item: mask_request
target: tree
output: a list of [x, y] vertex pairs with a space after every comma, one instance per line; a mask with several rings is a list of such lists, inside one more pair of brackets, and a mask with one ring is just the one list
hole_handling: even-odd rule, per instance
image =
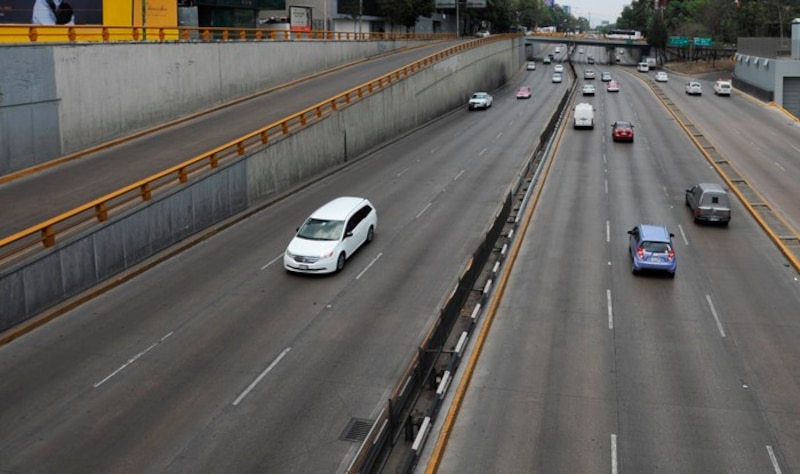
[[656, 48], [658, 60], [663, 64], [663, 52], [666, 48], [668, 40], [668, 33], [661, 12], [661, 10], [651, 17], [651, 20], [648, 26], [647, 43], [652, 47]]
[[405, 26], [407, 30], [412, 29], [416, 24], [418, 17], [430, 17], [435, 10], [435, 5], [433, 0], [378, 0], [378, 6], [381, 16], [385, 16], [391, 24], [399, 24]]

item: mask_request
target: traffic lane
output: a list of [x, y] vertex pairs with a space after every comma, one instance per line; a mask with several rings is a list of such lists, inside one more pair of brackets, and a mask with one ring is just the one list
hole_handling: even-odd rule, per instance
[[704, 96], [686, 96], [682, 90], [670, 89], [670, 96], [680, 108], [688, 113], [700, 130], [734, 166], [748, 177], [748, 182], [753, 186], [785, 217], [790, 221], [795, 229], [800, 229], [800, 194], [796, 185], [800, 177], [800, 141], [797, 137], [800, 126], [794, 121], [774, 108], [746, 99], [735, 92], [731, 97], [714, 96], [712, 87], [714, 82], [703, 81]]
[[607, 202], [604, 189], [603, 159], [595, 152], [602, 147], [600, 132], [568, 128], [563, 137], [530, 228], [524, 237], [519, 254], [454, 426], [438, 472], [606, 472], [611, 465], [610, 434], [615, 431], [615, 391], [613, 383], [613, 335], [608, 326], [606, 292], [608, 276], [606, 229]]
[[[650, 469], [652, 465], [667, 466], [676, 471], [705, 472], [723, 467], [719, 472], [764, 472], [770, 461], [765, 455], [770, 429], [763, 422], [756, 403], [731, 385], [748, 355], [731, 353], [731, 348], [707, 342], [716, 329], [714, 304], [729, 298], [725, 292], [738, 292], [738, 286], [718, 288], [716, 278], [704, 272], [717, 258], [704, 259], [706, 249], [691, 240], [695, 229], [683, 204], [681, 183], [694, 176], [711, 174], [697, 154], [686, 154], [673, 146], [681, 142], [679, 134], [672, 141], [668, 127], [647, 127], [640, 131], [652, 144], [638, 160], [610, 167], [613, 221], [626, 222], [632, 214], [643, 220], [667, 224], [674, 233], [678, 259], [678, 275], [675, 280], [631, 278], [630, 260], [621, 238], [613, 269], [621, 284], [615, 285], [614, 318], [619, 322], [616, 341], [620, 364], [619, 376], [620, 400], [631, 408], [620, 413], [620, 432], [628, 431], [632, 436], [619, 438], [621, 468], [629, 464], [636, 471]], [[753, 227], [756, 236], [765, 244], [769, 241]], [[623, 237], [627, 226], [618, 226], [616, 233]], [[746, 268], [759, 267], [756, 261], [745, 264]], [[636, 283], [635, 287], [617, 287], [629, 282]], [[733, 427], [739, 428], [735, 435], [727, 432]], [[631, 191], [629, 183], [643, 189]], [[741, 238], [736, 232], [725, 236]], [[684, 446], [697, 446], [696, 452]], [[734, 213], [741, 209], [735, 202]]]
[[0, 208], [0, 236], [8, 236], [63, 213], [233, 140], [351, 88], [454, 45], [455, 41], [435, 44], [357, 63], [347, 67], [202, 115], [198, 117], [46, 170], [0, 185], [0, 201], [15, 204]]
[[[74, 470], [85, 470], [99, 457], [109, 471], [130, 465], [133, 472], [192, 461], [177, 458], [192, 438], [196, 447], [206, 442], [204, 428], [219, 418], [221, 425], [229, 405], [289, 347], [299, 346], [328, 313], [328, 306], [359, 285], [373, 285], [361, 302], [371, 310], [348, 312], [339, 320], [343, 326], [362, 327], [384, 303], [378, 295], [395, 294], [398, 300], [418, 306], [391, 314], [413, 337], [395, 331], [377, 334], [347, 333], [354, 341], [335, 345], [339, 353], [322, 352], [320, 360], [344, 360], [353, 347], [382, 348], [380, 353], [357, 358], [385, 376], [378, 384], [389, 390], [408, 361], [406, 344], [419, 344], [422, 331], [476, 244], [465, 238], [470, 233], [455, 226], [451, 217], [469, 212], [462, 222], [475, 236], [491, 218], [529, 149], [531, 124], [544, 123], [550, 114], [544, 109], [513, 102], [511, 109], [523, 115], [481, 113], [455, 112], [461, 120], [441, 120], [383, 150], [376, 159], [364, 160], [214, 237], [62, 318], [44, 332], [34, 332], [2, 349], [15, 364], [4, 367], [4, 377], [15, 390], [3, 394], [3, 418], [20, 422], [3, 435], [11, 468], [31, 465], [64, 466], [77, 445], [85, 455], [72, 461]], [[380, 212], [377, 239], [337, 277], [314, 279], [290, 278], [281, 270], [279, 257], [295, 226], [323, 201], [340, 194], [363, 194], [372, 198]], [[341, 278], [361, 270], [393, 242], [398, 256], [411, 264], [414, 271], [387, 271], [388, 279], [375, 279], [372, 273], [357, 283]], [[444, 205], [448, 215], [425, 222], [432, 237], [421, 242], [404, 239], [407, 226]], [[318, 449], [320, 463], [334, 452], [341, 458], [351, 449], [347, 442], [338, 443], [339, 431]], [[317, 417], [291, 420], [305, 441], [329, 420]], [[429, 266], [404, 256], [404, 249], [422, 246], [446, 264], [428, 258]], [[317, 379], [301, 378], [300, 393], [288, 398], [300, 404]], [[283, 358], [308, 362], [315, 354], [291, 349]], [[500, 145], [504, 131], [519, 140], [521, 150]], [[368, 392], [372, 398], [364, 413], [385, 402], [386, 395]], [[299, 409], [291, 405], [273, 405], [276, 416]], [[37, 347], [49, 347], [47, 354], [25, 359], [19, 353], [35, 353]], [[341, 412], [330, 413], [332, 424], [344, 429]], [[252, 454], [238, 461], [243, 467], [260, 463]], [[368, 371], [349, 367], [355, 379]], [[46, 339], [51, 327], [64, 329]], [[268, 376], [266, 385], [283, 383]], [[30, 374], [30, 364], [43, 370]]]

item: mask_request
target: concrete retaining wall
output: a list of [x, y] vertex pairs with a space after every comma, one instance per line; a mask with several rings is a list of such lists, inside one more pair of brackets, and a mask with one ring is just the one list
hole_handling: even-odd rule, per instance
[[223, 167], [216, 172], [157, 198], [151, 204], [138, 207], [55, 248], [50, 252], [0, 275], [0, 330], [9, 328], [131, 267], [204, 229], [286, 191], [358, 156], [398, 135], [409, 131], [457, 107], [465, 107], [468, 95], [478, 89], [491, 90], [504, 84], [524, 62], [524, 48], [520, 40], [502, 40], [465, 52], [426, 69], [394, 85], [389, 89], [346, 108], [318, 123]]
[[0, 47], [0, 175], [37, 165], [62, 155], [67, 154], [149, 127], [336, 66], [414, 44], [408, 41], [356, 42], [274, 42], [255, 42], [138, 44], [127, 43], [34, 46], [22, 45]]

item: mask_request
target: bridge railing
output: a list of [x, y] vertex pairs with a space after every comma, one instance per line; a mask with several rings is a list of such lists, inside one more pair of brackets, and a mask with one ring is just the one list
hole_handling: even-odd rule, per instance
[[138, 42], [142, 41], [159, 42], [201, 42], [224, 41], [295, 41], [310, 40], [345, 41], [425, 40], [452, 39], [455, 34], [441, 33], [368, 32], [350, 32], [311, 30], [306, 31], [294, 30], [275, 30], [259, 28], [207, 27], [160, 27], [81, 25], [68, 26], [60, 25], [18, 25], [1, 24], [0, 29], [0, 43], [95, 42]]

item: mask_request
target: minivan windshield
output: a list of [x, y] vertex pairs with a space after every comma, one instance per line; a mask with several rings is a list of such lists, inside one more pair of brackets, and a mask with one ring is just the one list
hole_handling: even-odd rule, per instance
[[301, 227], [297, 234], [298, 237], [310, 240], [340, 240], [344, 226], [344, 221], [330, 220], [326, 220], [310, 218]]

